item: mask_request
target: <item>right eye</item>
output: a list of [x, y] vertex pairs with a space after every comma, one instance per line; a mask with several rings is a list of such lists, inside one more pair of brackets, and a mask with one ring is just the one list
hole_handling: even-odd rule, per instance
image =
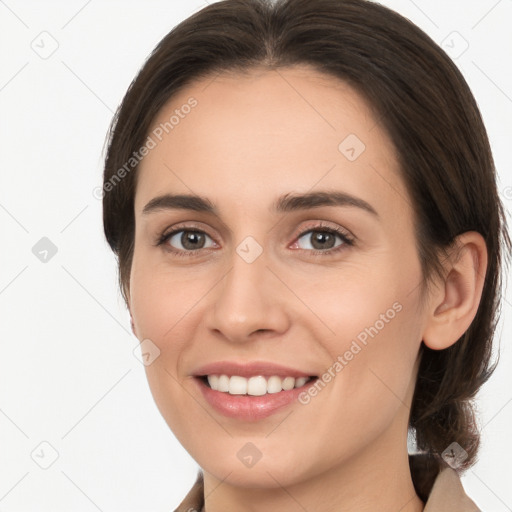
[[[195, 229], [185, 229], [181, 228], [172, 231], [162, 236], [157, 245], [165, 245], [170, 247], [169, 250], [174, 253], [185, 256], [189, 253], [194, 253], [202, 249], [216, 246], [211, 238], [205, 232]], [[211, 245], [205, 245], [207, 239], [213, 242]]]

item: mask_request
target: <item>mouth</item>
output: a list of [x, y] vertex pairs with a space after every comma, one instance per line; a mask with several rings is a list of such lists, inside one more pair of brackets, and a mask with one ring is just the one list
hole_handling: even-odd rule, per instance
[[226, 360], [207, 364], [194, 369], [191, 373], [207, 406], [226, 417], [241, 421], [255, 422], [266, 418], [273, 414], [299, 402], [301, 394], [318, 380], [318, 376], [300, 369], [277, 364], [271, 361], [230, 361]]
[[300, 401], [300, 395], [317, 381], [318, 377], [313, 375], [309, 376], [298, 372], [294, 376], [283, 372], [279, 376], [272, 373], [283, 370], [275, 368], [271, 371], [267, 370], [266, 375], [259, 374], [254, 374], [246, 369], [245, 371], [238, 368], [238, 373], [245, 373], [237, 376], [236, 371], [223, 373], [207, 373], [195, 375], [195, 379], [207, 406], [226, 417], [239, 421], [250, 422], [256, 422], [264, 419], [295, 404]]
[[304, 387], [318, 377], [315, 376], [299, 377], [288, 376], [282, 377], [278, 375], [267, 376], [257, 375], [249, 377], [244, 377], [239, 375], [213, 374], [198, 377], [204, 384], [212, 390], [231, 395], [240, 396], [262, 396], [280, 393]]

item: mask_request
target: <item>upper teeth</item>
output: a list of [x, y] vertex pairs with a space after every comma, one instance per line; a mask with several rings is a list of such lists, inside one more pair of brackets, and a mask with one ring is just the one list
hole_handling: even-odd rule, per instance
[[245, 395], [260, 396], [269, 393], [276, 393], [285, 390], [289, 390], [303, 386], [311, 378], [307, 377], [302, 377], [298, 378], [290, 377], [281, 378], [277, 376], [272, 376], [267, 378], [263, 376], [256, 376], [248, 378], [239, 376], [215, 375], [207, 375], [209, 386], [214, 390], [228, 393], [232, 395]]

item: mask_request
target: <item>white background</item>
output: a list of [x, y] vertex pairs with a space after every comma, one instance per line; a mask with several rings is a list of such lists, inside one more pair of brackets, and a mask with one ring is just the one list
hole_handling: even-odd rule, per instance
[[[201, 1], [34, 1], [0, 0], [0, 170], [1, 174], [0, 201], [1, 242], [0, 259], [0, 511], [171, 511], [180, 502], [195, 479], [197, 466], [175, 439], [157, 410], [146, 382], [143, 366], [132, 352], [138, 344], [129, 327], [129, 318], [118, 290], [115, 261], [102, 235], [101, 202], [93, 196], [93, 189], [101, 184], [102, 150], [108, 125], [132, 78], [155, 45], [177, 23], [207, 4]], [[451, 43], [454, 58], [476, 97], [486, 123], [499, 174], [499, 187], [507, 209], [512, 208], [510, 153], [512, 137], [512, 0], [415, 0], [388, 0], [381, 2], [408, 17], [444, 47]], [[484, 512], [512, 511], [510, 478], [512, 407], [511, 300], [508, 293], [498, 331], [501, 342], [501, 358], [498, 370], [479, 396], [483, 442], [479, 462], [462, 478], [466, 490]], [[50, 238], [58, 252], [44, 264], [31, 251], [42, 237]], [[55, 452], [59, 457], [46, 469], [39, 467], [50, 463]], [[51, 56], [39, 55], [53, 48], [57, 48]]]

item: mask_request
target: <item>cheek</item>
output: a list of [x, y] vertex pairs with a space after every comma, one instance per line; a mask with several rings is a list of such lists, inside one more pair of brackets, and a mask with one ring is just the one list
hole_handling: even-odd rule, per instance
[[208, 291], [208, 284], [196, 279], [191, 279], [191, 275], [176, 269], [162, 268], [161, 266], [148, 264], [149, 259], [145, 261], [144, 256], [138, 257], [134, 254], [130, 282], [131, 310], [137, 330], [138, 339], [149, 338], [159, 345], [159, 349], [163, 351], [167, 348], [162, 345], [164, 339], [172, 339], [177, 346], [188, 336], [183, 331], [194, 311], [194, 306]]
[[[336, 307], [325, 304], [324, 314], [330, 319], [335, 335], [323, 341], [324, 347], [330, 356], [330, 363], [326, 364], [325, 373], [319, 378], [326, 383], [314, 396], [304, 396], [303, 409], [297, 412], [296, 422], [307, 425], [310, 418], [315, 417], [314, 438], [307, 435], [308, 443], [304, 450], [328, 467], [347, 459], [388, 432], [396, 431], [396, 421], [407, 422], [415, 377], [415, 363], [421, 339], [413, 296], [401, 296], [397, 293], [374, 290], [372, 294], [367, 294], [363, 288], [358, 295], [342, 295]], [[297, 439], [296, 424], [281, 427], [290, 439]], [[330, 439], [337, 448], [325, 443], [322, 439]]]
[[207, 289], [196, 280], [184, 279], [182, 273], [169, 271], [147, 263], [143, 256], [138, 258], [135, 253], [132, 265], [130, 288], [131, 308], [138, 338], [143, 344], [149, 341], [157, 347], [158, 356], [149, 364], [145, 366], [146, 377], [155, 403], [163, 417], [178, 438], [187, 445], [192, 432], [188, 419], [181, 411], [190, 410], [190, 396], [184, 392], [183, 381], [180, 371], [181, 362], [188, 352], [193, 325], [197, 323], [194, 306]]
[[389, 261], [384, 265], [368, 269], [364, 272], [350, 271], [350, 278], [325, 281], [322, 289], [308, 289], [307, 295], [323, 323], [331, 331], [329, 336], [318, 337], [330, 358], [324, 375], [326, 380], [325, 393], [332, 393], [331, 398], [339, 403], [340, 407], [333, 411], [332, 422], [345, 423], [348, 417], [351, 424], [366, 425], [369, 429], [383, 427], [404, 403], [408, 403], [415, 376], [415, 363], [421, 341], [422, 317], [418, 308], [419, 298], [419, 288], [413, 288], [410, 283], [419, 282], [420, 274], [419, 266], [411, 265], [407, 268]]
[[[380, 308], [375, 309], [373, 317], [368, 317], [363, 324], [351, 325], [353, 335], [343, 339], [337, 358], [343, 366], [343, 382], [341, 392], [349, 396], [364, 397], [384, 409], [384, 403], [395, 402], [398, 406], [400, 402], [407, 403], [414, 366], [421, 340], [418, 325], [411, 316], [413, 308], [402, 300], [387, 304]], [[378, 410], [367, 407], [368, 412], [373, 413]]]

